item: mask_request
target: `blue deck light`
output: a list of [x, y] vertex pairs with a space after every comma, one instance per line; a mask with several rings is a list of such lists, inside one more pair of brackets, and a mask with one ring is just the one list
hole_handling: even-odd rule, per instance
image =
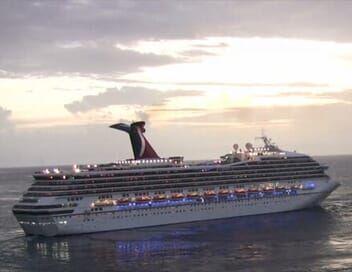
[[306, 190], [312, 190], [316, 188], [316, 184], [313, 182], [306, 182], [305, 184], [304, 182], [303, 189]]

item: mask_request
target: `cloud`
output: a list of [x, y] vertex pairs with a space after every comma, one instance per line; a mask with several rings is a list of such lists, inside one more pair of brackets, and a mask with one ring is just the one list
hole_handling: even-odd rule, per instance
[[0, 67], [3, 67], [12, 73], [19, 74], [45, 75], [56, 74], [81, 74], [85, 75], [94, 74], [122, 74], [135, 72], [144, 67], [153, 66], [159, 66], [181, 61], [170, 56], [162, 55], [141, 53], [131, 50], [124, 50], [102, 43], [95, 46], [88, 46], [68, 48], [60, 48], [56, 46], [41, 47], [37, 47], [29, 52], [11, 52], [14, 54], [8, 54], [0, 59]]
[[12, 113], [11, 111], [4, 108], [0, 106], [0, 131], [6, 129], [13, 127], [13, 124], [11, 120], [10, 121], [10, 117]]
[[230, 45], [224, 42], [216, 42], [218, 43], [208, 44], [196, 44], [193, 46], [200, 48], [206, 49], [221, 48], [225, 48], [229, 46]]
[[259, 128], [263, 126], [280, 125], [298, 126], [301, 127], [302, 131], [308, 131], [315, 127], [322, 127], [327, 126], [333, 128], [346, 126], [348, 132], [352, 128], [349, 124], [349, 120], [344, 117], [347, 116], [352, 116], [352, 108], [349, 104], [339, 103], [332, 103], [334, 104], [320, 105], [286, 106], [260, 107], [248, 107], [227, 109], [220, 112], [205, 112], [197, 116], [177, 118], [173, 119], [172, 122], [196, 124], [208, 126], [211, 124], [217, 124], [226, 126], [230, 125], [251, 126], [256, 126]]
[[345, 91], [337, 92], [330, 92], [319, 94], [317, 94], [315, 95], [323, 99], [324, 98], [329, 99], [329, 98], [338, 100], [341, 103], [352, 103], [352, 90], [343, 90]]
[[[290, 150], [295, 149], [311, 154], [351, 154], [352, 148], [351, 136], [352, 124], [348, 119], [352, 114], [352, 106], [344, 104], [334, 104], [332, 105], [296, 107], [282, 107], [246, 109], [230, 109], [222, 116], [219, 112], [217, 116], [205, 115], [197, 120], [196, 125], [191, 124], [191, 119], [182, 118], [177, 121], [165, 122], [163, 126], [155, 125], [153, 129], [147, 127], [147, 137], [160, 155], [166, 157], [176, 155], [181, 155], [188, 159], [213, 159], [227, 152], [233, 143], [239, 143], [241, 147], [256, 136], [260, 135], [261, 128], [265, 128], [267, 134], [279, 143], [280, 147]], [[30, 128], [16, 129], [10, 138], [8, 134], [0, 133], [0, 167], [27, 165], [60, 165], [78, 163], [99, 163], [115, 161], [121, 159], [134, 157], [126, 134], [109, 128], [110, 122], [103, 124], [64, 126], [55, 129], [41, 128]], [[277, 120], [276, 118], [287, 118], [291, 121], [285, 125], [269, 120]], [[247, 126], [236, 125], [236, 122], [245, 122], [247, 121], [253, 122]], [[2, 108], [0, 116], [9, 116], [8, 110]], [[132, 120], [119, 120], [128, 123]], [[138, 115], [142, 117], [143, 112]]]
[[185, 57], [192, 58], [197, 58], [205, 56], [213, 56], [217, 55], [215, 53], [204, 50], [196, 49], [191, 49], [193, 50], [188, 50], [180, 52], [179, 54]]
[[[112, 47], [117, 43], [128, 45], [143, 40], [178, 39], [201, 39], [207, 37], [279, 37], [352, 42], [352, 22], [351, 17], [352, 1], [318, 1], [265, 1], [149, 1], [141, 6], [139, 1], [96, 1], [92, 0], [82, 1], [30, 1], [6, 0], [0, 2], [1, 45], [0, 58], [0, 69], [9, 74], [64, 73], [115, 73], [135, 71], [141, 67], [152, 66], [184, 61], [184, 59], [174, 59], [169, 56], [142, 54], [129, 50], [123, 51]], [[219, 43], [213, 46], [222, 47], [227, 45]]]
[[352, 90], [342, 90], [344, 91], [332, 92], [284, 92], [277, 94], [271, 94], [265, 96], [280, 97], [285, 97], [289, 98], [294, 96], [310, 98], [324, 100], [335, 100], [335, 103], [339, 103], [346, 104], [352, 103]]
[[[33, 35], [33, 39], [44, 41], [57, 39], [62, 40], [77, 40], [113, 39], [125, 41], [133, 41], [137, 39], [166, 39], [203, 37], [231, 35], [241, 36], [300, 37], [313, 39], [344, 40], [351, 40], [351, 34], [349, 30], [351, 26], [350, 13], [352, 4], [347, 1], [332, 2], [328, 1], [306, 1], [302, 2], [292, 1], [276, 2], [278, 1], [201, 1], [175, 1], [171, 2], [157, 1], [150, 1], [142, 5], [137, 1], [115, 1], [111, 2], [88, 0], [83, 4], [73, 1], [50, 1], [42, 2], [38, 5], [32, 1], [2, 1], [1, 16], [2, 22], [6, 22], [7, 28], [3, 31], [7, 36], [25, 39]], [[22, 9], [21, 14], [17, 13], [18, 7]], [[21, 31], [14, 34], [14, 30]], [[13, 14], [18, 14], [14, 19]]]
[[178, 118], [171, 121], [176, 122], [186, 123], [188, 122], [193, 124], [196, 123], [208, 125], [211, 124], [233, 124], [250, 126], [257, 125], [262, 125], [266, 123], [273, 123], [284, 120], [287, 122], [291, 119], [291, 113], [287, 111], [284, 111], [280, 108], [253, 108], [250, 107], [246, 108], [235, 108], [229, 109], [219, 112], [206, 112], [197, 116]]
[[153, 112], [205, 112], [208, 110], [205, 108], [154, 108], [156, 109], [151, 109], [148, 111]]
[[137, 120], [141, 120], [146, 122], [148, 124], [152, 123], [150, 121], [150, 117], [148, 113], [144, 111], [137, 111], [135, 112]]
[[84, 96], [82, 100], [73, 102], [64, 106], [69, 112], [73, 113], [82, 112], [86, 112], [94, 109], [98, 109], [106, 107], [113, 105], [139, 105], [141, 106], [158, 105], [165, 103], [169, 98], [176, 97], [195, 96], [199, 96], [203, 94], [203, 92], [199, 91], [171, 90], [172, 91], [159, 91], [151, 89], [139, 87], [129, 87], [122, 87], [121, 89], [115, 88], [109, 88], [104, 92], [96, 95], [92, 95]]
[[292, 87], [305, 88], [307, 87], [312, 88], [327, 87], [330, 85], [326, 84], [317, 83], [309, 82], [298, 82], [276, 83], [263, 83], [259, 82], [247, 83], [225, 82], [209, 82], [205, 81], [203, 82], [168, 82], [167, 84], [183, 85], [196, 86], [222, 86], [243, 87]]
[[252, 88], [263, 87], [285, 87], [308, 88], [324, 88], [329, 87], [329, 84], [324, 83], [308, 82], [293, 82], [275, 83], [253, 82], [230, 82], [208, 81], [197, 81], [187, 82], [177, 81], [179, 82], [171, 81], [166, 81], [158, 80], [157, 82], [153, 81], [133, 79], [129, 79], [121, 78], [117, 79], [112, 77], [103, 76], [101, 77], [97, 77], [97, 79], [103, 80], [120, 83], [135, 84], [145, 84], [143, 85], [150, 84], [166, 85], [193, 86], [218, 86], [241, 87]]

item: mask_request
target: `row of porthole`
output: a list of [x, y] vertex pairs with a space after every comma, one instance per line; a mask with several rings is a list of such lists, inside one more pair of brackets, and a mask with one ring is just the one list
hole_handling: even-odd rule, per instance
[[19, 221], [19, 224], [24, 225], [34, 225], [43, 226], [57, 224], [54, 222], [42, 222], [26, 221]]
[[[173, 213], [170, 211], [168, 212], [154, 212], [151, 214], [143, 213], [141, 214], [125, 215], [114, 217], [112, 218], [115, 219], [126, 218], [130, 217], [143, 216], [158, 215], [169, 214]], [[234, 204], [231, 206], [255, 206], [258, 204], [254, 203], [250, 203], [246, 204]], [[174, 213], [191, 212], [193, 211], [193, 209], [189, 209], [191, 210], [177, 210], [173, 211]], [[202, 208], [199, 210], [194, 210], [198, 212], [198, 211], [202, 210], [203, 211], [209, 210], [213, 210], [215, 208]], [[266, 205], [271, 204], [268, 202], [262, 203]], [[277, 201], [276, 203], [278, 203]]]
[[[258, 204], [252, 203], [249, 203], [245, 204], [234, 204], [231, 206], [255, 206]], [[20, 221], [20, 223], [25, 224], [34, 224], [32, 225], [39, 224], [43, 224], [41, 225], [50, 224], [54, 224], [52, 223], [42, 223], [28, 222], [24, 222]], [[151, 215], [158, 215], [167, 214], [171, 214], [171, 211], [167, 211], [169, 212], [155, 212]], [[132, 215], [127, 215], [123, 216], [124, 215], [121, 216], [113, 217], [113, 219], [116, 219], [132, 217]], [[190, 211], [193, 211], [193, 209], [189, 209], [191, 210], [176, 210], [172, 212], [179, 213]], [[150, 214], [144, 213], [140, 214], [134, 214], [133, 217], [138, 216], [147, 216]], [[95, 220], [91, 218], [87, 218], [82, 221], [86, 222], [89, 221], [93, 221]], [[199, 210], [212, 210], [215, 208], [213, 207], [211, 208], [202, 208]], [[64, 221], [60, 221], [57, 223], [62, 224], [67, 224], [67, 222], [65, 219]], [[270, 204], [269, 202], [265, 202], [262, 204], [266, 204], [266, 205]], [[275, 201], [275, 203], [279, 203], [279, 201]], [[149, 209], [147, 210], [151, 210], [153, 209]], [[128, 211], [131, 212], [133, 211]]]
[[[163, 210], [171, 207], [169, 206], [167, 207], [161, 207], [153, 208], [143, 209], [143, 213], [145, 211], [151, 211], [157, 209]], [[57, 217], [62, 219], [66, 218], [70, 218], [73, 216], [84, 216], [82, 215], [71, 215], [69, 216], [63, 216]], [[32, 222], [27, 222], [21, 221], [18, 223], [23, 224], [30, 224], [34, 225], [38, 223]], [[194, 204], [189, 205], [191, 206], [202, 206], [207, 204], [205, 203], [196, 203]], [[242, 199], [238, 201], [241, 202], [246, 202], [244, 201], [250, 202], [250, 200], [248, 199]], [[131, 213], [135, 210], [128, 210], [130, 211], [124, 211], [130, 213]], [[52, 223], [48, 222], [49, 223], [40, 223], [43, 224], [54, 224], [56, 223]], [[238, 204], [234, 204], [231, 206], [239, 206]], [[213, 204], [224, 204], [222, 203], [210, 203]], [[269, 204], [269, 202], [265, 202], [262, 204]], [[262, 200], [260, 199], [254, 199], [255, 201], [258, 200]], [[279, 203], [279, 201], [275, 201], [275, 203]], [[60, 221], [63, 222], [67, 222], [65, 219], [64, 221]], [[177, 211], [176, 209], [176, 212], [183, 212], [181, 211]], [[247, 204], [243, 204], [245, 205], [249, 205], [249, 203]], [[256, 204], [251, 204], [254, 205], [258, 205]], [[93, 215], [97, 215], [99, 214], [95, 214]], [[113, 214], [113, 212], [110, 213]], [[187, 210], [182, 210], [185, 211]], [[214, 209], [213, 207], [212, 209]]]
[[[257, 193], [250, 195], [246, 196], [246, 195], [237, 195], [235, 200], [233, 195], [232, 198], [233, 199], [229, 199], [225, 200], [224, 198], [229, 198], [226, 196], [218, 196], [218, 198], [215, 203], [215, 201], [210, 201], [198, 203], [196, 204], [219, 203], [233, 201], [240, 201], [249, 200], [247, 201], [254, 200], [260, 200], [264, 198], [283, 197], [296, 196], [296, 192], [291, 192], [293, 193], [286, 193], [274, 195], [260, 195]], [[130, 202], [129, 204], [119, 205], [121, 208], [128, 209], [135, 209], [136, 204], [132, 204], [134, 205], [132, 207]], [[138, 204], [137, 202], [137, 205], [146, 205], [149, 203], [145, 202], [147, 203], [142, 203]], [[165, 207], [166, 205], [168, 207], [173, 206], [168, 203], [165, 203]], [[179, 202], [184, 201], [186, 200], [180, 198]], [[154, 209], [160, 208], [164, 208], [162, 207], [155, 207]], [[159, 203], [159, 205], [163, 205], [162, 203]], [[192, 199], [188, 199], [189, 202]], [[172, 201], [176, 201], [178, 200], [174, 200]], [[151, 202], [150, 205], [148, 206], [151, 206]]]
[[[236, 199], [236, 202], [240, 202], [247, 201], [247, 202], [251, 201], [255, 201], [262, 200], [262, 198], [248, 198], [242, 197], [244, 198]], [[195, 203], [189, 205], [197, 205], [216, 204], [221, 204], [225, 202], [230, 202], [227, 200], [225, 201], [213, 202], [203, 203], [205, 202], [199, 203]], [[177, 205], [173, 206], [167, 205], [169, 206], [161, 207], [156, 207], [152, 208], [153, 210], [158, 209], [164, 209], [170, 207], [177, 207]], [[95, 208], [91, 209], [92, 212], [97, 211], [103, 211], [103, 208], [101, 207], [97, 208]], [[286, 198], [289, 197], [288, 195], [278, 195], [274, 197]], [[131, 212], [136, 209], [131, 208], [131, 209], [128, 210], [128, 212]], [[289, 196], [297, 196], [295, 193]], [[187, 205], [186, 203], [185, 205]], [[144, 208], [143, 210], [145, 210]]]
[[83, 197], [69, 197], [68, 196], [67, 201], [79, 201], [83, 199]]
[[[231, 206], [256, 206], [259, 204], [255, 203], [253, 203], [247, 202], [249, 203], [239, 204], [234, 204]], [[209, 208], [201, 208], [200, 210], [204, 211], [205, 210], [212, 210], [215, 208], [213, 207]], [[187, 210], [175, 210], [174, 212], [178, 213], [181, 212], [186, 212]], [[135, 216], [143, 216], [143, 214], [136, 214], [132, 215]], [[269, 202], [264, 202], [263, 204], [267, 205], [271, 204]], [[129, 213], [132, 213], [133, 211], [134, 210], [130, 210]], [[156, 213], [152, 213], [154, 214], [152, 215], [159, 214], [159, 213], [159, 212]], [[168, 213], [171, 213], [171, 211], [169, 212], [165, 212], [166, 215]], [[161, 212], [160, 211], [160, 215], [161, 214], [165, 214], [163, 212]], [[193, 211], [193, 209], [188, 210], [190, 211]], [[278, 203], [278, 201], [275, 201], [275, 203]], [[149, 210], [154, 210], [152, 209], [146, 209]], [[224, 206], [221, 208], [225, 208]], [[168, 207], [164, 207], [164, 209], [166, 208]], [[144, 214], [144, 215], [148, 215], [146, 214]], [[159, 209], [161, 209], [160, 207]], [[195, 211], [197, 211], [196, 209]], [[130, 217], [129, 215], [128, 217]], [[244, 200], [243, 201], [244, 203]]]

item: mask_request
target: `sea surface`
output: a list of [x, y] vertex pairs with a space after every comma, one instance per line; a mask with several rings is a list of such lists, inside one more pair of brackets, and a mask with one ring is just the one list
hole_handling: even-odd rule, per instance
[[22, 168], [0, 169], [0, 271], [115, 271], [203, 271], [207, 272], [236, 271], [352, 271], [352, 156], [331, 156], [316, 158], [330, 167], [328, 171], [332, 178], [342, 184], [324, 203], [321, 208], [267, 215], [254, 216], [204, 222], [182, 224], [131, 230], [52, 238], [34, 237], [26, 237], [17, 223], [10, 209], [32, 182], [31, 174], [37, 168]]

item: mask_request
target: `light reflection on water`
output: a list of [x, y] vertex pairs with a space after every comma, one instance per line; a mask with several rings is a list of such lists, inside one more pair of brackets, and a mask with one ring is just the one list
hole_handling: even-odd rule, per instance
[[[222, 220], [209, 222], [185, 224], [161, 227], [157, 227], [127, 231], [121, 231], [96, 234], [50, 238], [32, 237], [22, 238], [26, 247], [26, 252], [19, 252], [18, 258], [30, 258], [41, 264], [55, 264], [59, 267], [65, 266], [73, 268], [92, 269], [108, 263], [111, 268], [126, 269], [137, 269], [141, 266], [147, 270], [155, 266], [160, 270], [177, 264], [177, 268], [167, 270], [175, 271], [192, 266], [194, 270], [209, 271], [223, 265], [227, 265], [240, 270], [253, 265], [276, 267], [274, 262], [282, 258], [294, 268], [296, 257], [308, 262], [307, 254], [321, 251], [329, 252], [333, 248], [338, 246], [338, 242], [329, 239], [330, 232], [334, 225], [334, 220], [329, 212], [319, 208], [305, 211]], [[309, 264], [315, 263], [316, 259], [310, 259]], [[20, 238], [15, 242], [21, 242]]]
[[[283, 265], [282, 260], [294, 270], [304, 266], [316, 265], [327, 270], [332, 269], [343, 268], [350, 264], [351, 248], [351, 243], [337, 237], [333, 230], [338, 223], [331, 212], [321, 209], [313, 209], [296, 212], [221, 220], [207, 222], [148, 228], [129, 231], [121, 231], [96, 234], [52, 238], [30, 237], [23, 237], [3, 242], [2, 246], [11, 245], [12, 256], [8, 256], [7, 263], [12, 264], [11, 268], [21, 267], [20, 271], [35, 271], [29, 264], [34, 262], [40, 267], [55, 266], [50, 271], [58, 271], [64, 268], [92, 270], [108, 265], [111, 269], [128, 270], [142, 268], [146, 270], [153, 268], [160, 270], [177, 271], [191, 266], [196, 271], [211, 271], [222, 268], [230, 267], [245, 271], [249, 267], [255, 267], [264, 272], [263, 267], [271, 267], [273, 271]], [[347, 253], [327, 263], [319, 260], [327, 258], [336, 251]], [[22, 245], [26, 245], [24, 250], [14, 250]], [[301, 267], [296, 265], [299, 258]]]
[[32, 241], [30, 241], [26, 243], [27, 246], [27, 250], [29, 254], [35, 254], [40, 256], [44, 258], [47, 258], [52, 259], [57, 261], [68, 262], [70, 261], [69, 242], [67, 241], [54, 241], [56, 242], [42, 240], [44, 241], [35, 241], [35, 239]]

